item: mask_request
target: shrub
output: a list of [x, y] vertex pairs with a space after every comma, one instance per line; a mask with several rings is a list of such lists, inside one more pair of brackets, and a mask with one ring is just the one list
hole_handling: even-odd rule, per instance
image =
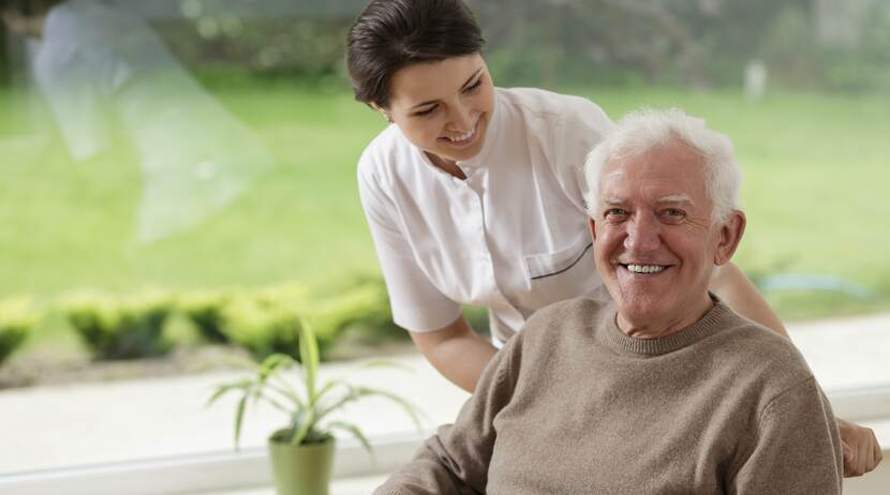
[[0, 366], [22, 344], [38, 321], [38, 315], [33, 311], [30, 298], [19, 297], [11, 299], [0, 301]]
[[[223, 330], [229, 342], [244, 347], [256, 360], [262, 360], [273, 354], [280, 353], [298, 359], [299, 341], [298, 337], [301, 327], [299, 309], [281, 304], [269, 304], [259, 300], [247, 297], [235, 300], [224, 308], [224, 323]], [[331, 338], [319, 339], [319, 346], [324, 354], [331, 342]]]
[[97, 294], [83, 294], [72, 296], [63, 301], [63, 311], [68, 321], [89, 348], [95, 358], [102, 360], [129, 359], [156, 356], [166, 354], [172, 346], [163, 333], [164, 324], [172, 309], [171, 300], [165, 295], [154, 291], [120, 298]]
[[316, 317], [316, 327], [335, 336], [339, 336], [348, 330], [369, 338], [377, 340], [381, 339], [404, 338], [407, 334], [393, 323], [387, 290], [382, 279], [378, 277], [359, 277], [338, 295], [327, 298], [319, 302], [315, 309]]
[[[380, 279], [369, 279], [365, 278], [350, 284], [349, 288], [331, 296], [312, 299], [303, 285], [293, 283], [251, 292], [243, 291], [227, 300], [220, 312], [221, 332], [229, 342], [245, 347], [258, 361], [274, 353], [284, 353], [298, 360], [298, 337], [301, 326], [300, 319], [305, 318], [312, 322], [322, 357], [326, 356], [335, 340], [348, 328], [354, 329], [380, 337], [396, 328], [392, 322], [385, 286]], [[399, 336], [405, 332], [398, 331]]]
[[225, 308], [231, 301], [233, 296], [230, 292], [220, 291], [203, 290], [190, 292], [181, 295], [177, 298], [176, 307], [199, 331], [202, 336], [210, 342], [221, 343], [229, 341], [224, 331], [224, 314]]

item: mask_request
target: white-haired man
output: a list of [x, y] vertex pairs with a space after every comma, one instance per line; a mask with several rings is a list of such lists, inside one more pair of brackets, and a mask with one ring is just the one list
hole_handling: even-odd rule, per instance
[[745, 230], [745, 216], [737, 207], [740, 176], [728, 138], [677, 110], [632, 113], [591, 153], [586, 166], [595, 263], [608, 293], [597, 299], [574, 299], [542, 309], [495, 357], [453, 426], [444, 426], [422, 446], [415, 459], [378, 489], [379, 494], [687, 493], [788, 494], [840, 494], [843, 470], [841, 443], [831, 408], [801, 356], [789, 341], [737, 315], [707, 290], [713, 268], [730, 260]]

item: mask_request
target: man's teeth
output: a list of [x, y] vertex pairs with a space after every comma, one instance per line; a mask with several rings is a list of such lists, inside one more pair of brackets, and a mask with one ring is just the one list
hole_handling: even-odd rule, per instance
[[662, 271], [667, 267], [660, 265], [646, 265], [632, 264], [628, 264], [627, 267], [628, 270], [635, 273], [657, 273]]

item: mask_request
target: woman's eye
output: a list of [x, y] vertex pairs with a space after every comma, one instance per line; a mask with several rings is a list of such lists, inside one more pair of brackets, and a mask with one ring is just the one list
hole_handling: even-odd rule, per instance
[[438, 107], [438, 105], [434, 105], [429, 108], [428, 109], [416, 112], [412, 115], [417, 116], [424, 116], [431, 115]]
[[482, 82], [482, 78], [480, 76], [480, 78], [476, 80], [473, 84], [469, 86], [464, 89], [464, 93], [471, 93], [475, 91], [481, 86]]

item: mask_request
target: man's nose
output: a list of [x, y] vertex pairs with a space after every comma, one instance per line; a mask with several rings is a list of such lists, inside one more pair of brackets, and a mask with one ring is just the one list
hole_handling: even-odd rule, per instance
[[626, 225], [626, 236], [624, 242], [624, 247], [631, 253], [641, 253], [650, 252], [658, 248], [661, 244], [660, 235], [660, 227], [657, 221], [650, 215], [641, 213], [633, 217]]

